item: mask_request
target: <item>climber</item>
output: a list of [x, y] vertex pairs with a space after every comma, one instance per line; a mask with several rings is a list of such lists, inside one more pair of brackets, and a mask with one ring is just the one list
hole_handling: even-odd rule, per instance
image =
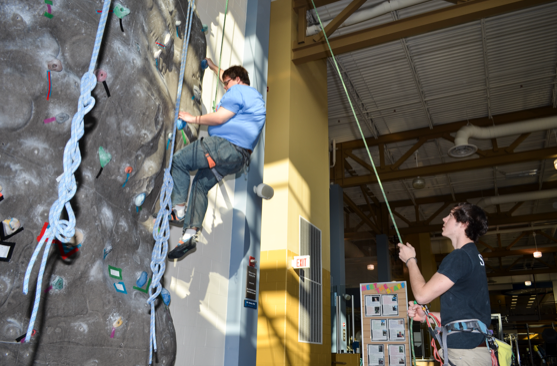
[[[262, 96], [255, 88], [251, 87], [248, 73], [242, 66], [233, 66], [225, 70], [220, 70], [219, 78], [226, 92], [214, 112], [199, 116], [194, 116], [184, 111], [179, 112], [179, 118], [187, 123], [208, 125], [209, 136], [193, 142], [182, 149], [174, 156], [171, 173], [174, 181], [174, 186], [171, 197], [173, 208], [171, 216], [173, 220], [184, 222], [182, 235], [178, 246], [168, 253], [168, 259], [178, 259], [184, 256], [190, 251], [196, 248], [197, 234], [201, 228], [208, 204], [207, 194], [211, 188], [225, 176], [240, 172], [249, 161], [250, 156], [256, 145], [265, 122], [266, 114], [265, 104]], [[197, 170], [193, 181], [192, 188], [187, 207], [186, 206], [190, 184], [190, 172]], [[207, 57], [208, 66], [215, 74], [219, 74], [219, 68]]]

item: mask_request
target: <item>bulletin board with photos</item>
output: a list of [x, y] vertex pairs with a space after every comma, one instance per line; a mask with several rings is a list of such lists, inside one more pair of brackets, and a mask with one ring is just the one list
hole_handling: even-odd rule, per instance
[[405, 280], [401, 282], [389, 282], [360, 284], [362, 319], [363, 366], [384, 366], [411, 365], [411, 359], [409, 339], [408, 304], [407, 288]]

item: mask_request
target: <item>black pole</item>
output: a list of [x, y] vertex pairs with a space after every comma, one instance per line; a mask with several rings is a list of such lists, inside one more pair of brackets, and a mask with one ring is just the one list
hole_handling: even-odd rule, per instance
[[530, 338], [529, 325], [527, 322], [526, 326], [528, 339], [529, 349], [531, 365], [534, 366], [533, 355], [533, 351], [531, 342]]

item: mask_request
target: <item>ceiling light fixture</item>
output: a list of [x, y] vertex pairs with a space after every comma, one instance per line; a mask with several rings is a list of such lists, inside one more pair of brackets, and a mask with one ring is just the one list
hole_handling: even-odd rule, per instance
[[525, 286], [531, 286], [531, 281], [526, 281], [524, 282]]
[[555, 159], [554, 162], [554, 167], [557, 171], [557, 159]]
[[372, 264], [368, 264], [367, 266], [367, 270], [374, 270], [374, 265]]
[[[419, 176], [415, 178], [414, 178], [412, 182], [412, 185], [414, 189], [421, 189], [425, 188], [426, 183], [424, 179]], [[416, 168], [418, 168], [418, 151], [416, 151], [416, 157], [415, 155], [416, 164]]]
[[536, 258], [540, 258], [542, 257], [542, 253], [539, 251], [538, 251], [537, 247], [536, 236], [536, 232], [534, 231], [533, 233], [532, 231], [535, 244], [535, 248], [536, 248], [535, 252], [533, 253], [533, 257]]

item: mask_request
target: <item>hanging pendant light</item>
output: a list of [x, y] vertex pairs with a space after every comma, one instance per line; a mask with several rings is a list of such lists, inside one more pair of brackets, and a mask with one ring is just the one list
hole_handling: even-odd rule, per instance
[[536, 232], [533, 232], [533, 236], [535, 244], [535, 249], [536, 247], [534, 254], [533, 252], [533, 257], [536, 258], [540, 258], [542, 257], [542, 253], [539, 251], [538, 251], [537, 247], [536, 236]]
[[[412, 182], [412, 185], [414, 189], [421, 189], [425, 188], [426, 183], [424, 179], [419, 176], [415, 178], [414, 178]], [[416, 151], [416, 157], [415, 155], [416, 164], [417, 169], [418, 167], [418, 151]]]

